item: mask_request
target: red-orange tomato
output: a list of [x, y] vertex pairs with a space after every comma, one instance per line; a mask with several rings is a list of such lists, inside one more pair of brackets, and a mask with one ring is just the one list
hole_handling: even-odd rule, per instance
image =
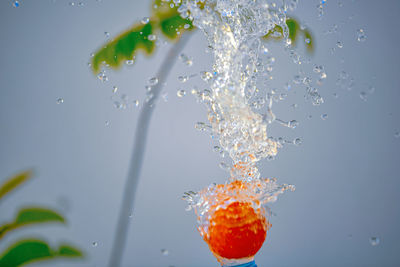
[[268, 223], [264, 217], [256, 213], [248, 202], [233, 202], [224, 209], [217, 210], [213, 215], [210, 221], [210, 225], [208, 231], [210, 237], [206, 240], [212, 252], [224, 258], [231, 259], [239, 259], [254, 256], [261, 247], [265, 240]]

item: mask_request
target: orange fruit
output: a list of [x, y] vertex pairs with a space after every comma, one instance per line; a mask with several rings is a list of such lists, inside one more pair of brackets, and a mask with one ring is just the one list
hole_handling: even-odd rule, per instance
[[262, 246], [265, 240], [267, 231], [270, 225], [264, 216], [259, 213], [257, 214], [249, 202], [239, 202], [237, 201], [230, 204], [225, 208], [220, 208], [213, 213], [211, 218], [208, 230], [208, 235], [205, 235], [205, 240], [208, 244], [212, 252], [223, 258], [232, 259], [239, 259], [254, 256]]

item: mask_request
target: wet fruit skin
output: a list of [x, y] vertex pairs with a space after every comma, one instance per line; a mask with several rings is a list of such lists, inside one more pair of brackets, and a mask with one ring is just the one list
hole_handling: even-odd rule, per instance
[[208, 231], [208, 239], [205, 239], [209, 246], [212, 252], [224, 258], [231, 259], [239, 259], [254, 256], [262, 246], [266, 236], [266, 231], [268, 228], [269, 224], [265, 218], [259, 214], [257, 214], [248, 202], [233, 202], [226, 207], [226, 209], [219, 209], [215, 211], [210, 220], [210, 225]]

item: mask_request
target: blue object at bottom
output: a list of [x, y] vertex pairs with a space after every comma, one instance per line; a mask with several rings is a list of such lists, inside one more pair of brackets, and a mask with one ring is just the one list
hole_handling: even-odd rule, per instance
[[243, 264], [232, 266], [230, 267], [257, 267], [257, 266], [254, 260], [253, 261]]

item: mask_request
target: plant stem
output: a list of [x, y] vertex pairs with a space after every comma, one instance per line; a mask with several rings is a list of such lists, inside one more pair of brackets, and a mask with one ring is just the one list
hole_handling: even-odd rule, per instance
[[148, 101], [143, 103], [136, 128], [133, 150], [127, 178], [125, 185], [118, 222], [117, 223], [116, 232], [109, 262], [109, 267], [119, 267], [122, 260], [130, 220], [129, 217], [133, 210], [136, 191], [140, 176], [145, 150], [147, 135], [151, 117], [154, 109], [154, 105], [158, 98], [165, 82], [179, 53], [187, 42], [191, 34], [187, 33], [181, 35], [181, 37], [179, 41], [171, 47], [160, 68], [157, 73], [158, 83], [152, 88], [153, 97]]

